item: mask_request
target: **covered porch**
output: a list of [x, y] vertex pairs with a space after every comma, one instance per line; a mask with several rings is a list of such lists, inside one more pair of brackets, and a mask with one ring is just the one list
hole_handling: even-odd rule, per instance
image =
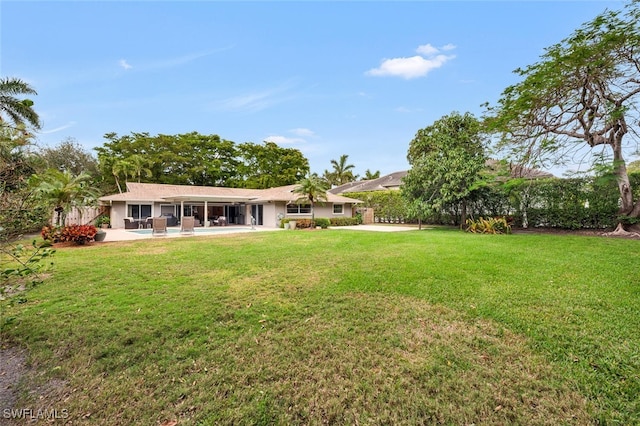
[[[262, 224], [261, 209], [259, 205], [251, 203], [258, 197], [234, 196], [229, 195], [223, 196], [184, 194], [162, 197], [169, 204], [161, 206], [161, 215], [172, 209], [168, 206], [173, 206], [174, 214], [180, 222], [182, 217], [189, 216], [194, 216], [196, 226], [206, 227], [219, 225], [223, 226], [231, 224], [239, 225], [258, 224]], [[252, 224], [252, 219], [255, 220]]]

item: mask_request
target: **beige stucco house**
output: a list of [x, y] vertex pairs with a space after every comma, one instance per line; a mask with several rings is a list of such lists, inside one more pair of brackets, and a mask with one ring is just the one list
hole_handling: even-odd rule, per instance
[[[295, 185], [266, 189], [254, 189], [137, 183], [129, 182], [126, 192], [105, 196], [99, 199], [102, 206], [109, 207], [112, 228], [125, 228], [125, 217], [140, 221], [150, 217], [173, 216], [179, 220], [184, 216], [195, 216], [198, 224], [202, 226], [210, 226], [221, 216], [225, 217], [228, 224], [250, 225], [253, 217], [257, 226], [278, 227], [282, 218], [311, 218], [311, 210], [309, 205], [295, 203], [299, 196], [293, 193]], [[355, 205], [361, 201], [340, 195], [327, 193], [327, 202], [314, 204], [314, 214], [316, 218], [352, 217]]]

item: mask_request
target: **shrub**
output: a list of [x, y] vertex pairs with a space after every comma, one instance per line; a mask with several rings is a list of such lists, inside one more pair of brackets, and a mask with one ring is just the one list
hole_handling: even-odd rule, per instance
[[60, 227], [47, 226], [43, 227], [41, 234], [43, 239], [54, 243], [63, 242], [73, 242], [79, 245], [85, 244], [86, 242], [94, 240], [96, 234], [98, 230], [94, 225], [71, 225], [70, 226]]
[[295, 219], [296, 223], [296, 228], [300, 229], [304, 229], [311, 228], [313, 223], [311, 219]]
[[511, 234], [511, 227], [505, 217], [493, 217], [485, 219], [481, 217], [477, 220], [469, 219], [467, 221], [467, 232], [493, 234]]
[[97, 217], [94, 222], [96, 227], [100, 227], [103, 225], [110, 225], [110, 217], [105, 215], [101, 215]]
[[334, 218], [330, 218], [330, 225], [333, 226], [351, 226], [360, 224], [359, 218], [357, 217], [347, 218], [349, 217], [338, 217]]
[[315, 224], [316, 226], [320, 226], [323, 229], [327, 229], [330, 224], [330, 220], [327, 218], [316, 218], [315, 220]]

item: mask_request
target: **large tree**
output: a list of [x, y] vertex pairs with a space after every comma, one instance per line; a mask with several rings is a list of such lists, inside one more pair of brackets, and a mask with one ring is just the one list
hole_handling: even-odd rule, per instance
[[0, 248], [5, 249], [7, 243], [22, 234], [40, 228], [43, 223], [40, 216], [42, 212], [34, 198], [28, 186], [28, 180], [31, 175], [37, 172], [39, 164], [36, 157], [30, 153], [33, 143], [33, 131], [41, 128], [37, 113], [32, 108], [33, 102], [29, 99], [20, 99], [20, 95], [35, 95], [36, 91], [26, 83], [19, 79], [11, 78], [0, 78]]
[[411, 167], [403, 180], [401, 191], [407, 201], [410, 214], [422, 220], [432, 212], [439, 211], [445, 204], [458, 203], [460, 208], [460, 225], [466, 222], [466, 205], [469, 194], [481, 181], [481, 172], [486, 161], [485, 152], [485, 143], [481, 129], [481, 123], [470, 113], [461, 114], [456, 111], [435, 121], [432, 125], [418, 131], [415, 137], [410, 143], [407, 158]]
[[[203, 135], [196, 132], [176, 135], [159, 135], [153, 136], [145, 132], [121, 136], [114, 133], [109, 133], [104, 136], [107, 141], [102, 147], [96, 148], [103, 177], [110, 180], [115, 186], [114, 164], [123, 160], [132, 166], [126, 169], [140, 170], [145, 176], [145, 181], [153, 183], [220, 186], [226, 186], [235, 179], [235, 171], [238, 163], [237, 156], [237, 149], [232, 141], [223, 140], [217, 135]], [[140, 156], [146, 160], [148, 167], [138, 168], [131, 159], [135, 155]], [[144, 168], [151, 170], [151, 176], [146, 172]]]
[[237, 186], [255, 189], [263, 189], [294, 184], [302, 179], [309, 170], [309, 162], [298, 149], [290, 148], [283, 148], [272, 142], [267, 141], [262, 144], [257, 144], [248, 142], [238, 145], [240, 161], [237, 168], [238, 179]]
[[98, 173], [98, 164], [97, 160], [92, 153], [88, 151], [73, 138], [67, 138], [54, 147], [48, 147], [44, 148], [39, 152], [36, 155], [43, 160], [47, 168], [53, 168], [62, 171], [66, 170], [75, 175], [83, 173], [89, 174], [93, 177], [97, 177]]
[[[621, 201], [620, 216], [632, 219], [640, 217], [640, 200], [634, 200], [624, 158], [626, 144], [637, 144], [638, 109], [637, 104], [640, 90], [640, 12], [638, 1], [631, 1], [623, 11], [606, 11], [582, 26], [566, 39], [546, 49], [539, 62], [514, 72], [524, 79], [504, 91], [496, 106], [488, 107], [487, 122], [490, 129], [501, 134], [502, 146], [510, 148], [511, 156], [520, 162], [538, 165], [559, 163], [568, 160], [581, 149], [601, 147], [609, 150], [612, 172], [616, 177]], [[624, 232], [623, 223], [635, 220], [621, 220], [617, 232]]]
[[22, 99], [17, 96], [24, 95], [36, 95], [37, 93], [30, 85], [19, 79], [15, 78], [0, 78], [0, 127], [11, 127], [22, 130], [26, 126], [30, 126], [36, 130], [40, 128], [40, 122], [39, 117], [33, 108], [33, 101], [27, 98]]
[[31, 175], [37, 172], [38, 168], [35, 157], [29, 154], [28, 149], [32, 144], [31, 137], [22, 131], [9, 127], [0, 127], [0, 246], [27, 232], [31, 232], [42, 227], [47, 222], [42, 220], [44, 212], [33, 197], [28, 185], [28, 180]]
[[132, 169], [136, 179], [152, 183], [257, 188], [266, 188], [293, 184], [300, 180], [309, 170], [308, 161], [298, 149], [282, 148], [271, 142], [256, 144], [248, 142], [238, 145], [231, 141], [222, 139], [217, 135], [202, 135], [196, 132], [186, 134], [153, 136], [146, 133], [133, 133], [122, 137], [112, 132], [104, 136], [108, 140], [102, 147], [96, 148], [103, 177], [115, 188], [122, 190], [120, 179], [130, 177]]

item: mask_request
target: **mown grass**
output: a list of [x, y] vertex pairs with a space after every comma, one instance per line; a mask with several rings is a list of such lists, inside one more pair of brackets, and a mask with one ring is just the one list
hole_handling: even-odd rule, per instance
[[[35, 374], [23, 382], [21, 406], [66, 409], [75, 424], [159, 424], [176, 419], [181, 425], [202, 424], [636, 424], [640, 423], [640, 242], [592, 237], [540, 235], [483, 236], [444, 230], [393, 233], [329, 230], [263, 233], [114, 243], [58, 250], [53, 278], [27, 294], [28, 302], [6, 307], [2, 336], [8, 341], [28, 349]], [[54, 378], [65, 384], [42, 395], [25, 391]]]

